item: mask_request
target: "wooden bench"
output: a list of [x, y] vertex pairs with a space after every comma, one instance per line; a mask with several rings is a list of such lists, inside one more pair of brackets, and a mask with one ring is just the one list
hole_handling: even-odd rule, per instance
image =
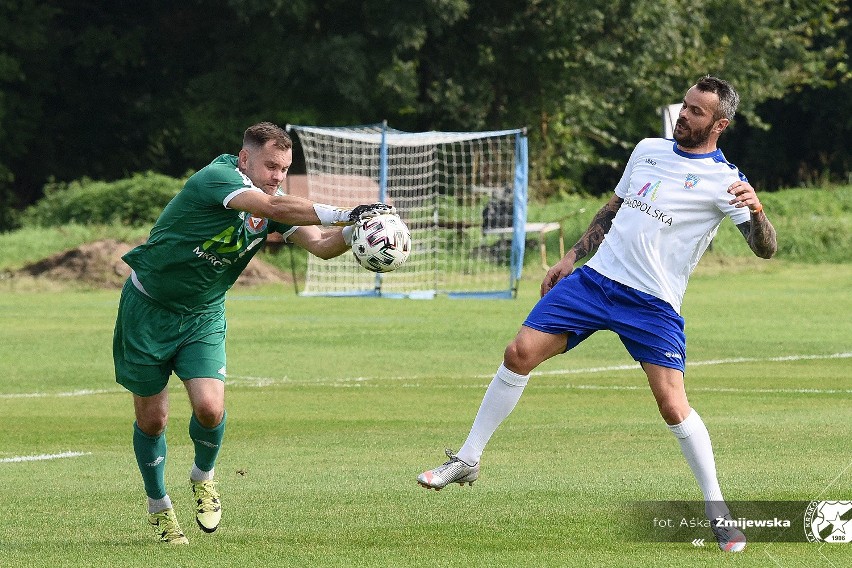
[[[546, 234], [557, 230], [559, 231], [559, 244], [560, 260], [564, 255], [564, 234], [561, 224], [557, 222], [535, 222], [525, 224], [525, 234], [537, 233], [542, 266], [544, 270], [548, 270], [550, 266], [548, 264], [545, 237]], [[514, 230], [513, 227], [501, 227], [482, 230], [484, 234], [489, 235], [512, 234]]]

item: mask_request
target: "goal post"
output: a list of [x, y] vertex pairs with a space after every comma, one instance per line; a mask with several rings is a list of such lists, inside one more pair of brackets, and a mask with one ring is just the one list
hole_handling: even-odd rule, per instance
[[679, 113], [682, 108], [682, 103], [675, 103], [659, 107], [659, 111], [662, 119], [662, 138], [672, 139], [675, 126], [679, 117]]
[[381, 201], [393, 205], [412, 233], [412, 251], [406, 264], [391, 273], [374, 274], [360, 267], [350, 253], [327, 261], [309, 256], [304, 295], [367, 296], [429, 298], [442, 294], [451, 297], [512, 298], [516, 293], [524, 260], [528, 173], [528, 149], [525, 129], [476, 132], [402, 132], [382, 124], [342, 127], [288, 125], [287, 130], [297, 135], [305, 156], [308, 196], [313, 201], [345, 206]]

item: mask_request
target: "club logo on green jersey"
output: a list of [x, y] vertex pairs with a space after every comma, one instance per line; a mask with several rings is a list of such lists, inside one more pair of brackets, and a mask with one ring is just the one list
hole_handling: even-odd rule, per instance
[[260, 218], [249, 215], [246, 216], [244, 224], [247, 232], [251, 234], [256, 234], [261, 232], [265, 230], [268, 224], [268, 219], [264, 218]]

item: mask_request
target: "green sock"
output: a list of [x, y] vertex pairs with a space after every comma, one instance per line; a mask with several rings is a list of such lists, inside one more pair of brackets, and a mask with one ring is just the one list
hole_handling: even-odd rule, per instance
[[214, 468], [224, 434], [227, 413], [224, 413], [221, 422], [215, 427], [211, 429], [206, 428], [199, 423], [194, 413], [189, 421], [189, 433], [195, 448], [195, 464], [197, 468], [203, 471], [209, 471]]
[[141, 431], [135, 421], [134, 423], [133, 446], [138, 466], [143, 479], [146, 495], [152, 499], [162, 499], [166, 494], [164, 475], [167, 450], [165, 432], [155, 437], [150, 436]]

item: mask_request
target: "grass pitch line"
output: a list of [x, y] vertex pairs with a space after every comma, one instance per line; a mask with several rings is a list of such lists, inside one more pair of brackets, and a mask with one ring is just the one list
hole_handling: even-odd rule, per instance
[[[325, 378], [309, 380], [297, 380], [299, 379], [230, 375], [227, 382], [235, 386], [261, 388], [279, 385], [302, 386], [323, 386], [342, 387], [375, 386], [369, 383], [386, 380], [408, 381], [425, 380], [424, 377], [408, 376], [376, 378], [364, 377]], [[852, 352], [841, 352], [832, 354], [816, 355], [795, 355], [761, 358], [734, 358], [687, 362], [685, 366], [690, 367], [757, 362], [759, 363], [839, 359], [852, 358]], [[752, 393], [833, 394], [852, 394], [852, 389], [749, 389], [716, 387], [692, 388], [690, 389], [711, 392]], [[43, 398], [47, 397], [56, 398], [122, 393], [127, 391], [121, 388], [109, 389], [85, 389], [55, 393], [38, 392], [24, 393], [0, 393], [0, 399]], [[598, 367], [592, 367], [534, 372], [534, 376], [557, 376], [630, 370], [639, 370], [638, 362], [633, 364]], [[647, 386], [589, 385], [566, 385], [566, 388], [582, 390], [645, 390]], [[471, 378], [492, 379], [493, 375], [476, 375]]]
[[[710, 366], [726, 364], [748, 363], [755, 362], [761, 363], [768, 362], [781, 362], [815, 360], [840, 359], [848, 358], [852, 357], [852, 352], [842, 352], [833, 354], [819, 355], [795, 355], [761, 358], [749, 358], [745, 357], [699, 361], [686, 362], [686, 367]], [[602, 367], [556, 370], [537, 372], [532, 373], [540, 376], [553, 375], [584, 374], [589, 373], [608, 372], [626, 370], [635, 370], [639, 368], [639, 363], [632, 364]], [[479, 378], [486, 378], [484, 375]]]
[[16, 456], [8, 458], [0, 458], [0, 463], [15, 463], [59, 459], [77, 457], [88, 455], [91, 455], [91, 452], [62, 452], [64, 453], [52, 454], [45, 454], [25, 456]]
[[[310, 380], [248, 376], [230, 376], [228, 381], [237, 386], [260, 388], [276, 385], [305, 386], [342, 387], [377, 386], [369, 383], [384, 381], [409, 381], [426, 380], [425, 377], [408, 376], [373, 378], [364, 377], [334, 378], [326, 378]], [[852, 358], [852, 351], [831, 354], [817, 355], [794, 355], [763, 358], [734, 358], [687, 362], [687, 366], [706, 366], [755, 362], [777, 362], [838, 359]], [[852, 394], [852, 389], [814, 389], [810, 388], [792, 389], [747, 389], [731, 387], [691, 387], [691, 391], [780, 394]], [[546, 371], [532, 373], [537, 376], [555, 376], [630, 370], [634, 371], [640, 368], [637, 362], [635, 364]], [[565, 388], [581, 390], [646, 390], [648, 385], [636, 386], [602, 385], [565, 385]], [[471, 378], [484, 379], [491, 379], [494, 375], [476, 375]], [[467, 385], [471, 387], [480, 388], [488, 385]], [[465, 388], [459, 384], [450, 388]]]
[[0, 394], [0, 399], [32, 398], [53, 397], [67, 397], [86, 396], [96, 394], [127, 392], [123, 389], [81, 389], [81, 390], [53, 393], [38, 392], [24, 393], [12, 393]]
[[[840, 389], [784, 388], [776, 389], [768, 388], [764, 389], [760, 388], [713, 387], [693, 387], [687, 388], [691, 392], [739, 393], [764, 394], [852, 394], [852, 389]], [[578, 390], [639, 391], [649, 390], [647, 385], [638, 386], [630, 385], [588, 385], [574, 384], [572, 385], [565, 385], [564, 388]]]

